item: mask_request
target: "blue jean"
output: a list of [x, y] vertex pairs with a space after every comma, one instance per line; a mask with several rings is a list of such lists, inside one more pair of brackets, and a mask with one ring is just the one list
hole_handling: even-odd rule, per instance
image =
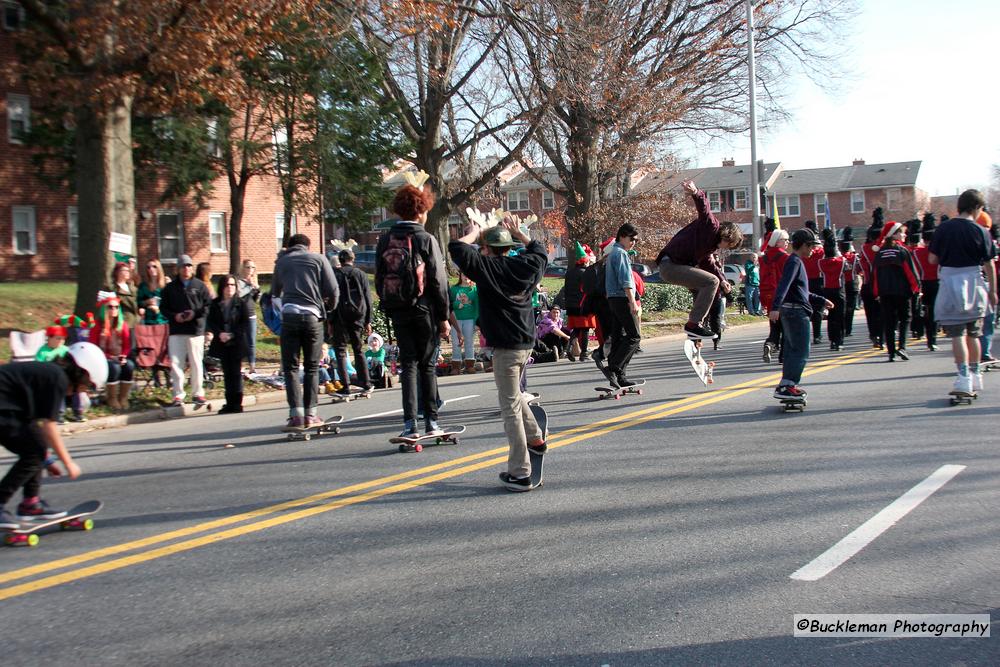
[[996, 313], [992, 308], [988, 308], [984, 318], [982, 333], [980, 338], [981, 346], [981, 357], [985, 358], [991, 356], [992, 341], [995, 331], [996, 317]]
[[811, 334], [811, 316], [805, 308], [782, 305], [780, 315], [783, 333], [783, 351], [784, 357], [782, 375], [782, 379], [779, 385], [798, 385], [810, 354]]
[[[283, 376], [285, 380], [286, 396], [291, 417], [311, 415], [317, 415], [318, 389], [318, 373], [319, 363], [322, 356], [323, 332], [323, 323], [315, 315], [283, 313], [280, 340]], [[303, 380], [300, 385], [298, 374], [300, 353], [304, 372]]]
[[257, 330], [258, 318], [255, 316], [248, 319], [249, 324], [246, 329], [247, 351], [247, 358], [249, 367], [255, 370], [255, 353]]
[[753, 315], [761, 315], [760, 290], [759, 285], [745, 285], [745, 301], [749, 313]]

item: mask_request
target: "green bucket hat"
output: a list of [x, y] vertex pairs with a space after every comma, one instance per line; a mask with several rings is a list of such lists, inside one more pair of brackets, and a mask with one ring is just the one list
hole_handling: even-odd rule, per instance
[[510, 247], [520, 245], [519, 243], [513, 240], [509, 231], [505, 228], [498, 226], [494, 226], [484, 232], [483, 239], [483, 243], [488, 246], [493, 247]]

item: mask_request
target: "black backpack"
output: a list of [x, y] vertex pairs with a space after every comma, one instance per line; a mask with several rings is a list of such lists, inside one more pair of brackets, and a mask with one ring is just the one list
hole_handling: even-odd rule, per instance
[[605, 281], [606, 269], [606, 261], [602, 260], [586, 268], [583, 274], [582, 283], [583, 293], [584, 297], [581, 302], [581, 310], [586, 311], [586, 314], [592, 314], [596, 312], [595, 307], [595, 303], [606, 298], [606, 285]]
[[349, 322], [355, 322], [363, 319], [366, 314], [365, 299], [363, 292], [364, 286], [362, 280], [356, 275], [357, 269], [353, 270], [345, 268], [339, 268], [336, 272], [340, 294], [337, 311], [342, 321]]
[[425, 281], [425, 263], [413, 244], [413, 234], [407, 231], [398, 231], [390, 230], [387, 234], [387, 241], [381, 255], [377, 258], [381, 280], [381, 291], [379, 295], [382, 308], [388, 311], [406, 310], [415, 306], [423, 294]]

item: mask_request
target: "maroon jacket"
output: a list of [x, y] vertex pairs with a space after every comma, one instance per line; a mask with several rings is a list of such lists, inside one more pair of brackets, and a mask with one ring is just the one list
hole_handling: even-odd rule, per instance
[[[669, 257], [672, 263], [682, 265], [697, 266], [718, 249], [721, 241], [719, 232], [720, 224], [710, 210], [706, 193], [700, 190], [692, 196], [698, 212], [698, 218], [687, 225], [674, 235], [658, 255], [656, 259], [657, 265], [665, 257]], [[714, 273], [722, 281], [725, 277], [719, 265], [713, 264]]]

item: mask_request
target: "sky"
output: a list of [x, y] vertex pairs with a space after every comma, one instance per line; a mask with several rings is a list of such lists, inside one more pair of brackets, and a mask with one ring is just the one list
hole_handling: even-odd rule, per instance
[[[845, 31], [850, 55], [841, 62], [844, 78], [830, 86], [818, 85], [801, 75], [790, 82], [785, 109], [793, 115], [790, 121], [758, 132], [758, 158], [768, 162], [781, 161], [787, 170], [850, 165], [856, 157], [871, 163], [922, 160], [917, 185], [933, 196], [952, 194], [969, 187], [983, 187], [990, 183], [991, 165], [1000, 164], [1000, 86], [996, 82], [1000, 48], [1000, 0], [858, 0], [859, 14]], [[749, 134], [679, 146], [693, 167], [721, 166], [723, 158], [734, 157], [739, 165], [750, 163]]]

